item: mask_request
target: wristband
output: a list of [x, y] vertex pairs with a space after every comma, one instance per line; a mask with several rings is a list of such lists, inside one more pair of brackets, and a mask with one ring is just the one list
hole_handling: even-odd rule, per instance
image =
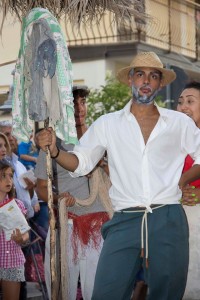
[[60, 149], [57, 147], [58, 152], [57, 153], [55, 156], [51, 156], [52, 159], [56, 159], [59, 155], [60, 153]]

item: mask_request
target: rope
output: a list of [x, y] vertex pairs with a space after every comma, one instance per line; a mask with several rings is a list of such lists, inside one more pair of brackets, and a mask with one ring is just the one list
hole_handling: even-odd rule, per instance
[[[144, 225], [145, 223], [146, 241], [146, 246], [145, 257], [146, 263], [146, 267], [147, 269], [149, 265], [148, 258], [148, 221], [147, 214], [153, 210], [166, 206], [165, 204], [162, 204], [155, 207], [152, 207], [150, 211], [149, 208], [142, 208], [141, 206], [141, 210], [134, 210], [134, 208], [133, 206], [133, 210], [127, 210], [129, 211], [123, 210], [123, 213], [137, 213], [141, 212], [144, 213], [143, 218], [142, 216], [141, 231], [141, 256], [143, 259], [144, 255]], [[117, 213], [121, 213], [121, 211], [117, 211]]]
[[110, 198], [108, 192], [109, 188], [111, 185], [110, 180], [106, 173], [99, 167], [97, 167], [92, 173], [92, 174], [89, 180], [90, 194], [90, 196], [86, 199], [84, 201], [80, 199], [76, 198], [75, 197], [76, 203], [76, 205], [81, 206], [89, 206], [93, 204], [97, 197], [98, 195], [100, 199], [102, 204], [109, 216], [111, 218], [113, 214], [113, 210]]
[[[57, 300], [58, 290], [58, 283], [56, 273], [57, 266], [56, 261], [56, 220], [54, 212], [53, 196], [52, 183], [52, 161], [49, 148], [48, 146], [46, 149], [46, 158], [47, 176], [47, 180], [48, 200], [49, 222], [50, 230], [50, 262], [51, 282], [51, 300]], [[44, 122], [44, 126], [46, 129], [49, 125], [49, 119], [47, 118]]]
[[51, 300], [57, 300], [57, 293], [58, 287], [56, 277], [56, 250], [56, 233], [55, 228], [56, 222], [53, 207], [53, 200], [52, 183], [51, 164], [51, 158], [49, 149], [47, 148], [46, 156], [47, 170], [47, 174], [48, 178], [47, 182], [48, 186], [48, 207], [49, 211], [50, 227], [50, 260], [51, 280]]
[[62, 298], [63, 300], [67, 300], [68, 298], [68, 274], [67, 269], [68, 263], [67, 248], [68, 234], [68, 230], [66, 217], [67, 215], [66, 198], [60, 198], [58, 201], [59, 221], [60, 226], [59, 231], [60, 235], [59, 237], [60, 243], [59, 241], [60, 247], [60, 268], [61, 288], [61, 292]]
[[[99, 167], [93, 171], [91, 176], [89, 179], [90, 195], [87, 199], [83, 200], [76, 198], [76, 205], [81, 206], [91, 206], [96, 199], [98, 195], [104, 207], [110, 218], [112, 217], [113, 213], [112, 205], [109, 196], [108, 191], [111, 184], [109, 178], [105, 172]], [[68, 215], [65, 200], [65, 198], [60, 198], [58, 201], [59, 220], [60, 228], [60, 248], [61, 280], [62, 300], [68, 300], [68, 278], [67, 255], [68, 231], [68, 226], [67, 228], [68, 220]]]

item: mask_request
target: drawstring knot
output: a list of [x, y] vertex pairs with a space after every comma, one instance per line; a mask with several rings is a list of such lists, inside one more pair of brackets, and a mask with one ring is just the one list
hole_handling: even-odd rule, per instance
[[144, 214], [142, 218], [141, 231], [141, 257], [144, 258], [144, 226], [145, 224], [146, 240], [146, 251], [145, 256], [146, 264], [146, 268], [148, 268], [148, 228], [147, 217], [148, 209], [145, 209], [145, 210]]
[[[148, 254], [148, 224], [147, 219], [148, 221], [147, 214], [150, 213], [148, 212], [153, 213], [153, 210], [160, 208], [164, 206], [166, 206], [166, 204], [162, 204], [164, 205], [146, 206], [146, 208], [142, 207], [141, 206], [141, 210], [140, 209], [134, 210], [134, 208], [133, 206], [133, 210], [127, 210], [117, 211], [120, 213], [137, 213], [141, 212], [144, 213], [143, 218], [142, 216], [141, 231], [141, 257], [144, 258], [144, 227], [145, 229], [146, 236], [145, 247], [146, 245], [145, 254], [145, 265], [147, 269], [149, 265]], [[140, 208], [140, 207], [136, 207], [139, 208]]]
[[145, 265], [147, 269], [149, 265], [148, 254], [148, 221], [147, 215], [150, 211], [151, 213], [154, 211], [151, 211], [162, 207], [166, 205], [160, 205], [155, 207], [154, 207], [150, 209], [148, 208], [145, 209], [144, 214], [142, 218], [141, 229], [141, 257], [144, 258], [144, 229], [145, 227], [146, 239], [145, 244], [146, 248], [145, 255]]

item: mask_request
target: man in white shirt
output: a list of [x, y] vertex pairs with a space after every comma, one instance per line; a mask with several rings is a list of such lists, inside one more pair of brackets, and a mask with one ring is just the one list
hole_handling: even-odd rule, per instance
[[[181, 189], [193, 180], [199, 177], [200, 171], [200, 132], [191, 119], [181, 113], [158, 107], [154, 102], [155, 97], [160, 89], [173, 81], [176, 77], [173, 70], [165, 69], [162, 63], [156, 54], [152, 52], [144, 52], [137, 55], [128, 67], [121, 69], [118, 74], [118, 79], [131, 87], [133, 96], [129, 103], [122, 110], [102, 116], [96, 120], [80, 140], [80, 144], [75, 147], [73, 153], [65, 152], [56, 147], [55, 135], [52, 129], [44, 130], [38, 137], [38, 143], [44, 149], [49, 144], [52, 158], [58, 163], [70, 171], [72, 176], [81, 176], [90, 172], [107, 150], [109, 168], [112, 185], [109, 192], [115, 213], [113, 218], [102, 226], [102, 232], [104, 239], [104, 245], [100, 257], [97, 270], [92, 300], [130, 299], [135, 278], [142, 265], [144, 266], [145, 280], [149, 287], [149, 293], [148, 300], [180, 300], [183, 295], [187, 278], [188, 260], [188, 226], [184, 211], [180, 203], [182, 193]], [[187, 172], [182, 174], [183, 164], [188, 153], [194, 160], [194, 166]]]

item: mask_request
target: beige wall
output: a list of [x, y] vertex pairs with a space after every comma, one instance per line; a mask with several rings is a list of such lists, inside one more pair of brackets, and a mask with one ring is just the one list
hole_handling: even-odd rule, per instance
[[[195, 41], [196, 37], [195, 32], [195, 6], [200, 8], [200, 5], [196, 4], [192, 6], [187, 3], [190, 1], [178, 1], [174, 0], [170, 2], [171, 4], [170, 18], [171, 26], [171, 43], [176, 45], [171, 48], [171, 51], [177, 52], [190, 57], [194, 57], [195, 53]], [[83, 24], [79, 30], [70, 24], [63, 21], [60, 22], [67, 41], [70, 41], [70, 45], [111, 43], [120, 42], [120, 37], [117, 37], [118, 31], [124, 29], [128, 30], [127, 26], [131, 27], [130, 32], [135, 30], [135, 23], [134, 21], [128, 24], [124, 18], [124, 25], [122, 24], [118, 28], [115, 22], [110, 23], [113, 18], [112, 13], [106, 15], [99, 23], [95, 22], [91, 25], [83, 26]], [[145, 0], [146, 13], [151, 17], [145, 26], [142, 27], [146, 34], [146, 43], [163, 49], [169, 50], [169, 19], [168, 0]], [[13, 20], [12, 16], [9, 15], [4, 25], [2, 40], [0, 43], [0, 65], [3, 63], [15, 60], [17, 58], [20, 42], [20, 25], [19, 21]], [[2, 15], [0, 13], [0, 20], [2, 19]]]
[[[82, 44], [93, 44], [110, 43], [115, 42], [117, 41], [117, 37], [113, 37], [113, 35], [116, 35], [117, 30], [116, 23], [111, 21], [114, 19], [113, 14], [108, 12], [99, 22], [95, 21], [91, 24], [82, 24], [79, 28], [73, 25], [68, 22], [66, 22], [64, 18], [61, 21], [61, 26], [66, 37], [66, 41], [70, 40], [70, 45], [75, 45], [80, 44], [80, 39]], [[103, 35], [106, 38], [102, 38]]]
[[177, 52], [185, 55], [191, 57], [195, 57], [196, 43], [196, 38], [195, 17], [195, 11], [194, 7], [187, 6], [183, 3], [172, 2], [172, 6], [173, 10], [172, 11], [172, 19], [171, 17], [172, 22], [171, 33], [172, 43], [178, 46], [176, 46], [172, 47], [172, 51]]
[[[196, 39], [195, 16], [195, 6], [191, 6], [187, 4], [187, 1], [182, 2], [174, 0], [170, 2], [171, 8], [169, 12], [168, 0], [159, 0], [155, 1], [151, 0], [146, 1], [146, 9], [148, 14], [154, 18], [149, 22], [149, 26], [146, 28], [147, 37], [146, 42], [157, 47], [168, 50], [185, 55], [191, 57], [195, 57], [196, 45]], [[169, 47], [170, 39], [172, 45], [170, 49]], [[170, 17], [170, 29], [169, 26], [169, 15]]]
[[[106, 42], [113, 42], [113, 32], [116, 33], [116, 24], [113, 22], [111, 27], [110, 22], [113, 18], [112, 14], [110, 14], [105, 16], [105, 19], [101, 20], [98, 24], [94, 22], [93, 26], [89, 25], [86, 26], [87, 32], [83, 24], [80, 29], [76, 28], [69, 23], [65, 23], [64, 17], [60, 22], [64, 34], [66, 38], [66, 41], [76, 39], [84, 39], [86, 44], [90, 44]], [[14, 18], [9, 14], [3, 28], [2, 42], [0, 42], [0, 65], [17, 59], [19, 49], [20, 45], [20, 36], [21, 24], [19, 21], [12, 19]], [[99, 37], [99, 28], [101, 28], [102, 33], [106, 34], [111, 37], [102, 41], [100, 38], [95, 39], [95, 40], [91, 38], [94, 36]], [[0, 13], [0, 21], [2, 18], [2, 13]]]
[[[168, 0], [145, 0], [145, 5], [147, 13], [151, 16], [146, 25], [142, 26], [144, 33], [142, 41], [150, 45], [163, 49], [167, 51], [171, 50], [181, 55], [185, 55], [191, 58], [195, 56], [195, 25], [194, 6], [186, 6], [188, 1], [181, 1], [171, 0], [171, 24], [172, 28], [171, 35], [171, 42], [177, 44], [169, 49], [169, 23]], [[113, 16], [107, 15], [98, 25], [96, 24], [90, 28], [89, 24], [86, 28], [82, 26], [80, 31], [68, 24], [68, 22], [65, 27], [64, 21], [60, 22], [68, 43], [70, 39], [70, 45], [76, 44], [76, 39], [82, 40], [82, 44], [123, 43], [130, 42], [131, 36], [121, 40], [117, 35], [119, 32], [128, 31], [134, 31], [136, 27], [134, 20], [130, 25], [125, 19], [123, 24], [117, 28], [116, 23], [109, 23]], [[106, 71], [110, 70], [114, 72], [121, 66], [112, 62], [112, 65], [108, 65], [109, 58], [105, 60], [89, 61], [73, 63], [74, 79], [75, 83], [87, 84], [91, 88], [97, 88], [105, 82]], [[6, 62], [11, 62], [17, 58], [20, 44], [20, 23], [9, 16], [4, 24], [2, 42], [0, 39], [0, 65]], [[12, 77], [11, 72], [13, 69], [14, 63], [0, 67], [0, 90], [6, 90], [12, 82]], [[103, 34], [105, 35], [104, 39], [97, 38]], [[126, 56], [122, 56], [122, 61], [126, 60]], [[3, 18], [0, 13], [0, 20]], [[200, 10], [200, 5], [196, 5]], [[93, 36], [97, 37], [95, 40]]]
[[[5, 23], [3, 29], [2, 37], [0, 43], [0, 65], [6, 62], [16, 60], [18, 54], [20, 42], [20, 29], [21, 27], [19, 21], [14, 20], [12, 16], [9, 15], [7, 18]], [[2, 13], [0, 13], [0, 20], [2, 20]]]
[[12, 121], [12, 114], [10, 113], [5, 113], [0, 111], [0, 121], [2, 121], [7, 120]]

